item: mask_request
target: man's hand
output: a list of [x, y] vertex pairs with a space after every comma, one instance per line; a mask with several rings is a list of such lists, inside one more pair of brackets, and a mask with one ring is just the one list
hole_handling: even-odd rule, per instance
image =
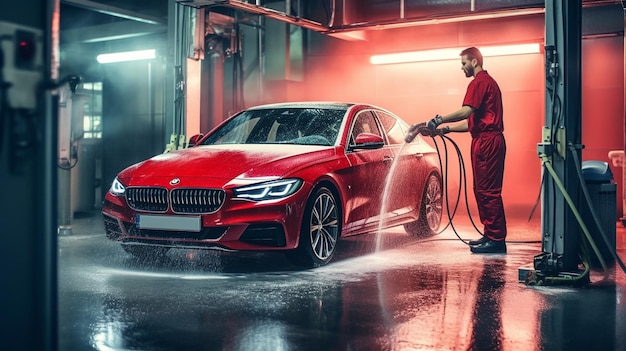
[[436, 116], [427, 122], [427, 128], [432, 130], [434, 131], [439, 125], [443, 123], [443, 119], [442, 116], [438, 115], [436, 115]]
[[426, 136], [434, 137], [438, 135], [442, 135], [446, 134], [450, 132], [450, 129], [447, 125], [446, 127], [433, 129], [425, 128], [424, 128], [420, 130], [420, 134]]
[[448, 126], [444, 126], [446, 127], [435, 129], [436, 130], [432, 133], [435, 135], [444, 135], [449, 133], [450, 131], [450, 127]]

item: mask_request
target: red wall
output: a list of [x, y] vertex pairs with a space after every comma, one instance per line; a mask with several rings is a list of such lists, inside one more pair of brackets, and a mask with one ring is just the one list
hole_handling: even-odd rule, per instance
[[[370, 55], [376, 54], [442, 48], [536, 42], [543, 46], [544, 18], [540, 15], [508, 19], [434, 25], [401, 29], [366, 32], [367, 40], [353, 42], [314, 36], [306, 64], [306, 83], [291, 86], [289, 100], [338, 100], [374, 103], [399, 115], [410, 123], [425, 121], [437, 114], [446, 114], [460, 107], [469, 80], [461, 71], [460, 60], [384, 65], [369, 64]], [[503, 195], [508, 216], [528, 218], [537, 199], [540, 189], [541, 166], [536, 146], [542, 137], [541, 131], [545, 119], [544, 64], [543, 53], [512, 56], [487, 57], [483, 66], [498, 82], [502, 91], [505, 114], [505, 135], [508, 146]], [[601, 160], [609, 162], [608, 155], [609, 150], [623, 150], [624, 144], [624, 36], [583, 39], [582, 51], [583, 113], [583, 160]], [[616, 217], [621, 217], [622, 210], [621, 169], [612, 168], [618, 185]], [[469, 158], [469, 135], [453, 135], [465, 158]], [[458, 181], [458, 167], [449, 171], [452, 192]], [[468, 184], [471, 184], [471, 170], [467, 161]], [[470, 185], [470, 208], [475, 209]], [[533, 218], [540, 220], [538, 211]]]

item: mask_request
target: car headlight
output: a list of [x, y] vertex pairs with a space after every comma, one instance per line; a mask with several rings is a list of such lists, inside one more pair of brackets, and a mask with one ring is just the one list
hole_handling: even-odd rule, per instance
[[272, 200], [284, 198], [293, 194], [298, 190], [299, 190], [302, 184], [302, 180], [294, 178], [292, 179], [283, 179], [274, 181], [266, 182], [248, 186], [245, 186], [233, 189], [236, 198], [255, 201]]
[[124, 195], [125, 191], [125, 186], [121, 183], [117, 177], [116, 177], [113, 182], [109, 190], [113, 195], [119, 196]]

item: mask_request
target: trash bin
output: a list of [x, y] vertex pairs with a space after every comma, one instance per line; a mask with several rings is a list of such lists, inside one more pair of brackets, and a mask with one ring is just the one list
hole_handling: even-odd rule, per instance
[[[609, 159], [610, 159], [613, 166], [621, 168], [621, 185], [621, 204], [618, 200], [617, 204], [618, 208], [616, 215], [621, 222], [623, 227], [626, 227], [626, 193], [625, 189], [626, 181], [626, 156], [624, 150], [611, 150], [608, 154]], [[621, 210], [619, 207], [621, 205]], [[619, 191], [619, 185], [618, 188]]]
[[[611, 264], [615, 262], [613, 253], [616, 249], [616, 191], [617, 185], [613, 181], [613, 174], [607, 162], [599, 161], [584, 161], [582, 164], [582, 173], [590, 198], [591, 204], [598, 218], [599, 224], [606, 236], [606, 241], [602, 236], [602, 234], [598, 228], [591, 212], [585, 201], [583, 201], [579, 210], [584, 222], [588, 229], [592, 238], [599, 250], [602, 257], [607, 264]], [[601, 267], [600, 262], [592, 251], [590, 265], [595, 268]], [[581, 235], [585, 234], [580, 230]]]

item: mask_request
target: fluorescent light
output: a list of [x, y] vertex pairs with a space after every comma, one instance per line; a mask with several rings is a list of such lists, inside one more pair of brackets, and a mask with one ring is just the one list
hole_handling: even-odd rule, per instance
[[[435, 61], [458, 59], [460, 58], [460, 52], [465, 48], [447, 48], [443, 49], [439, 49], [399, 53], [376, 55], [371, 56], [370, 61], [371, 64], [388, 64], [414, 62]], [[484, 57], [525, 54], [540, 53], [540, 43], [531, 43], [529, 44], [520, 44], [497, 46], [478, 47]]]
[[118, 62], [141, 60], [152, 59], [156, 58], [156, 49], [152, 49], [148, 50], [144, 50], [123, 52], [103, 54], [97, 55], [97, 61], [102, 64]]
[[510, 55], [527, 54], [540, 53], [540, 47], [539, 43], [532, 43], [528, 44], [521, 44], [501, 46], [497, 46], [485, 47], [479, 48], [484, 57], [495, 56], [503, 56]]
[[417, 62], [443, 60], [447, 60], [459, 58], [459, 53], [463, 49], [449, 48], [447, 49], [440, 49], [420, 51], [397, 53], [391, 54], [373, 55], [370, 59], [370, 63], [375, 64], [391, 64], [396, 63]]

